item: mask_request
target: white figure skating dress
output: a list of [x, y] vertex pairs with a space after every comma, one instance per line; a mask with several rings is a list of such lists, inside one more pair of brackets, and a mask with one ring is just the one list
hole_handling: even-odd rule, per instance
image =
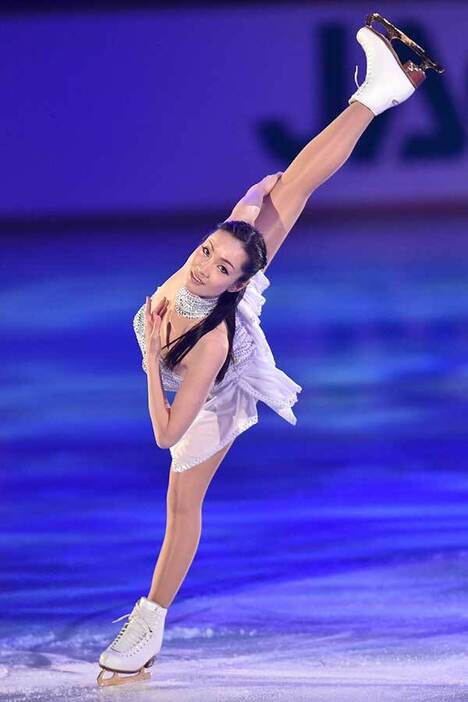
[[[180, 472], [191, 468], [214, 454], [242, 432], [258, 422], [257, 401], [261, 400], [288, 422], [295, 425], [297, 420], [291, 408], [303, 388], [277, 367], [271, 350], [260, 324], [260, 317], [265, 298], [262, 293], [271, 283], [261, 269], [250, 280], [243, 296], [236, 309], [236, 329], [233, 342], [234, 362], [231, 362], [221, 383], [214, 383], [205, 403], [185, 433], [170, 449], [172, 458], [171, 470]], [[134, 316], [133, 327], [143, 356], [142, 368], [147, 373], [144, 327], [145, 326], [144, 303]], [[182, 381], [181, 377], [167, 367], [161, 358], [160, 367], [163, 387], [167, 391], [177, 391]]]

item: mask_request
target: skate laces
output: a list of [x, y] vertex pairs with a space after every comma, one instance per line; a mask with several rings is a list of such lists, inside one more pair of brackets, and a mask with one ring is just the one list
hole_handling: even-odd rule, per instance
[[367, 52], [365, 46], [362, 46], [366, 57], [366, 74], [363, 82], [360, 86], [357, 79], [359, 68], [360, 67], [356, 64], [354, 76], [354, 80], [358, 90], [356, 91], [360, 93], [372, 75], [373, 57], [373, 53], [371, 47], [367, 46]]
[[355, 83], [357, 88], [359, 89], [360, 86], [357, 79], [358, 74], [358, 70], [359, 68], [357, 64], [355, 68], [354, 79]]
[[117, 622], [128, 616], [130, 618], [124, 625], [119, 633], [110, 645], [110, 647], [119, 652], [125, 652], [137, 645], [147, 638], [148, 634], [152, 634], [152, 629], [141, 615], [133, 610], [131, 613], [125, 614], [113, 621], [113, 623]]

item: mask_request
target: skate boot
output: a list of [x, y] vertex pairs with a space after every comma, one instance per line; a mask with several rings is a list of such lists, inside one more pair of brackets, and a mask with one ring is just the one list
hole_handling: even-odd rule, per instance
[[[367, 17], [366, 24], [357, 31], [356, 38], [365, 51], [367, 64], [365, 80], [360, 87], [357, 81], [358, 66], [356, 66], [355, 79], [357, 90], [348, 100], [349, 104], [358, 101], [365, 105], [376, 115], [404, 101], [413, 94], [415, 90], [426, 78], [426, 69], [430, 68], [441, 74], [445, 69], [432, 60], [422, 48], [378, 13], [372, 13]], [[422, 62], [418, 65], [409, 60], [402, 64], [391, 43], [392, 39], [397, 39], [412, 49], [416, 54], [422, 58]], [[387, 30], [384, 35], [371, 26], [374, 21], [379, 22]]]
[[[167, 609], [149, 600], [145, 597], [140, 597], [136, 603], [131, 613], [124, 615], [112, 621], [116, 622], [126, 617], [130, 617], [113, 641], [100, 655], [99, 664], [102, 669], [96, 679], [99, 686], [117, 685], [149, 679], [152, 673], [147, 670], [153, 663], [161, 648]], [[111, 677], [104, 678], [105, 670], [114, 673]], [[119, 676], [119, 673], [129, 674], [136, 673], [132, 675]]]

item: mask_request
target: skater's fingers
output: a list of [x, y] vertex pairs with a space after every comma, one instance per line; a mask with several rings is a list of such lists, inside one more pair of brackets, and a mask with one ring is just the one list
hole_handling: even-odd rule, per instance
[[147, 325], [151, 325], [154, 324], [154, 314], [151, 310], [151, 298], [147, 297], [146, 299], [145, 310], [145, 320]]
[[150, 316], [151, 302], [149, 296], [146, 296], [145, 306], [144, 310], [145, 318], [147, 318]]
[[278, 181], [282, 174], [282, 172], [278, 172], [273, 174], [268, 175], [263, 179], [263, 183], [264, 189], [266, 194], [269, 194]]
[[161, 308], [158, 313], [161, 319], [165, 314], [167, 311], [169, 304], [169, 300], [167, 299], [166, 298], [164, 304]]
[[158, 314], [160, 314], [163, 309], [166, 308], [167, 310], [168, 300], [165, 296], [164, 296], [157, 306], [155, 312]]

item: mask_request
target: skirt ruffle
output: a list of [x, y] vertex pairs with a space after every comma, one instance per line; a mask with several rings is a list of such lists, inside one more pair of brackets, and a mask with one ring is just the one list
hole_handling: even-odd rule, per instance
[[270, 281], [261, 269], [252, 278], [241, 301], [238, 306], [238, 310], [244, 324], [248, 327], [249, 331], [255, 342], [255, 353], [239, 378], [239, 383], [245, 390], [266, 404], [288, 422], [295, 425], [297, 420], [291, 408], [297, 401], [297, 395], [302, 391], [302, 387], [276, 366], [276, 362], [260, 323], [260, 317], [265, 298], [262, 293], [270, 285]]

